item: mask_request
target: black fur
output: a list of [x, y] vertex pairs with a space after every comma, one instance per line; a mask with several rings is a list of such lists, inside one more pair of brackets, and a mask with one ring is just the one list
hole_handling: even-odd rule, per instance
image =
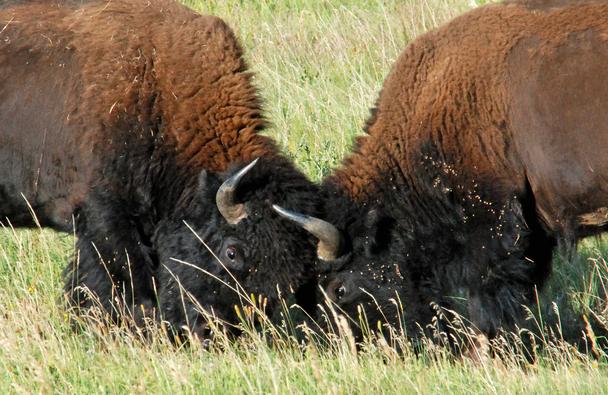
[[[281, 219], [271, 208], [271, 202], [311, 213], [318, 212], [318, 192], [312, 188], [300, 173], [285, 166], [261, 160], [242, 183], [239, 194], [242, 200], [247, 202], [248, 218], [235, 226], [228, 225], [218, 212], [215, 204], [209, 204], [221, 182], [232, 173], [216, 175], [209, 174], [200, 178], [197, 192], [193, 196], [183, 195], [173, 216], [161, 220], [153, 239], [154, 249], [159, 252], [160, 267], [158, 276], [160, 304], [162, 318], [174, 324], [177, 329], [186, 326], [200, 334], [204, 334], [205, 328], [197, 324], [204, 323], [200, 308], [232, 323], [237, 321], [234, 306], [250, 306], [242, 297], [264, 295], [267, 299], [266, 312], [272, 314], [276, 307], [280, 290], [284, 296], [314, 280], [314, 242], [306, 233], [288, 221]], [[244, 261], [235, 263], [226, 258], [225, 250], [227, 245], [235, 246]], [[314, 295], [299, 293], [297, 302], [302, 305], [314, 306]], [[220, 263], [184, 223], [188, 224], [222, 262]], [[238, 293], [219, 282], [223, 281], [241, 292]], [[188, 265], [171, 258], [178, 258], [192, 265]]]
[[[204, 335], [191, 301], [182, 309], [179, 282], [202, 307], [235, 324], [234, 305], [240, 303], [238, 296], [219, 282], [177, 260], [190, 263], [229, 282], [234, 282], [187, 226], [186, 222], [228, 266], [246, 293], [268, 297], [267, 309], [270, 314], [277, 303], [277, 287], [286, 294], [294, 290], [303, 305], [314, 306], [313, 297], [302, 291], [313, 284], [314, 244], [313, 238], [273, 212], [272, 203], [316, 216], [322, 204], [317, 188], [282, 155], [272, 140], [260, 133], [266, 124], [258, 95], [234, 33], [220, 18], [200, 15], [173, 0], [106, 0], [48, 2], [34, 0], [25, 2], [0, 2], [0, 20], [20, 22], [7, 24], [0, 32], [0, 41], [6, 44], [0, 54], [0, 221], [18, 226], [46, 226], [77, 235], [77, 253], [64, 272], [67, 301], [79, 313], [90, 313], [96, 305], [114, 321], [123, 321], [124, 314], [133, 316], [137, 325], [146, 317], [160, 317], [179, 330], [183, 327]], [[245, 205], [248, 216], [232, 226], [220, 214], [216, 206], [216, 193], [223, 180], [258, 157], [259, 161], [238, 186], [237, 200]], [[32, 221], [30, 205], [39, 222]], [[228, 248], [233, 259], [225, 257]]]
[[[406, 179], [385, 180], [377, 185], [384, 185], [372, 203], [356, 204], [346, 196], [342, 197], [330, 182], [324, 186], [329, 195], [327, 211], [331, 221], [343, 231], [349, 253], [335, 261], [322, 262], [327, 271], [319, 277], [320, 285], [339, 308], [357, 321], [359, 316], [357, 305], [363, 305], [368, 325], [375, 329], [378, 321], [403, 329], [412, 338], [432, 334], [431, 324], [439, 307], [448, 319], [454, 318], [446, 311], [455, 311], [471, 321], [480, 331], [493, 337], [500, 328], [513, 327], [522, 316], [522, 304], [532, 303], [534, 286], [540, 285], [550, 269], [551, 255], [555, 242], [529, 212], [529, 196], [512, 196], [501, 200], [502, 191], [496, 191], [492, 184], [476, 185], [447, 176], [445, 159], [436, 159], [437, 154], [427, 147], [429, 154], [420, 156], [415, 191]], [[337, 298], [336, 289], [345, 286], [345, 294]], [[362, 332], [358, 325], [353, 325], [354, 332], [360, 339]], [[448, 327], [444, 321], [442, 328]]]

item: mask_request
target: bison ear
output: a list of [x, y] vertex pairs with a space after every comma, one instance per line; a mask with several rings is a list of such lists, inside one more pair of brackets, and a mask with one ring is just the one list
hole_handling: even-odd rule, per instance
[[380, 208], [372, 208], [367, 213], [365, 217], [364, 224], [365, 243], [364, 245], [366, 254], [371, 255], [384, 248], [388, 245], [393, 221], [391, 218], [384, 214]]
[[198, 182], [197, 186], [199, 191], [203, 192], [208, 190], [208, 181], [209, 183], [208, 175], [207, 171], [203, 169], [199, 174], [198, 178]]
[[365, 219], [365, 226], [369, 229], [375, 229], [378, 225], [379, 221], [380, 223], [381, 215], [380, 210], [377, 208], [373, 208], [368, 211], [366, 216]]

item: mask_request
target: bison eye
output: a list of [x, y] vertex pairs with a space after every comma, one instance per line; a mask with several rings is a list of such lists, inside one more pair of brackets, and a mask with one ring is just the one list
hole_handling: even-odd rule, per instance
[[229, 259], [233, 261], [236, 259], [237, 255], [237, 251], [235, 247], [233, 246], [228, 246], [226, 249], [226, 255], [228, 258]]
[[346, 293], [346, 289], [344, 285], [340, 285], [335, 291], [335, 295], [338, 300], [339, 300], [344, 297], [344, 296]]

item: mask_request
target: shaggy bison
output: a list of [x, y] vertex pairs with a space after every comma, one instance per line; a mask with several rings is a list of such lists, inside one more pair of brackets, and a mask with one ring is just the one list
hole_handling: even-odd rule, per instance
[[28, 227], [39, 225], [77, 234], [77, 254], [65, 271], [65, 287], [70, 303], [87, 310], [97, 304], [114, 317], [152, 310], [160, 299], [161, 316], [176, 326], [204, 334], [202, 309], [234, 323], [234, 305], [241, 303], [240, 296], [223, 282], [235, 288], [238, 281], [246, 294], [267, 295], [270, 310], [277, 298], [277, 289], [298, 291], [312, 281], [315, 240], [304, 230], [273, 212], [272, 203], [314, 215], [321, 206], [317, 189], [279, 151], [271, 140], [258, 133], [265, 126], [257, 96], [233, 32], [218, 18], [199, 15], [172, 1], [112, 1], [4, 1], [0, 9], [0, 211], [3, 224]]
[[[476, 328], [490, 336], [521, 323], [522, 305], [532, 303], [535, 287], [541, 287], [550, 273], [552, 253], [557, 245], [573, 246], [578, 238], [603, 231], [608, 223], [608, 163], [602, 153], [608, 146], [608, 4], [598, 1], [531, 1], [489, 5], [472, 11], [416, 39], [406, 48], [389, 74], [366, 129], [367, 135], [358, 139], [353, 153], [324, 183], [329, 223], [315, 222], [315, 228], [325, 228], [325, 246], [320, 257], [327, 271], [320, 280], [328, 296], [356, 321], [360, 304], [374, 328], [377, 320], [387, 320], [415, 334], [435, 316], [430, 304], [464, 311]], [[311, 219], [285, 210], [282, 214], [310, 228]]]

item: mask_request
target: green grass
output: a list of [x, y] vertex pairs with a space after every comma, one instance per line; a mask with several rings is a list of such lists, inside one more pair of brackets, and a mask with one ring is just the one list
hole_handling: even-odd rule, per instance
[[241, 40], [251, 69], [257, 73], [256, 82], [266, 102], [266, 113], [272, 124], [269, 132], [313, 179], [320, 179], [348, 153], [354, 136], [360, 134], [389, 68], [408, 42], [417, 35], [468, 9], [468, 2], [463, 0], [411, 0], [371, 1], [359, 0], [337, 1], [302, 0], [252, 1], [210, 1], [188, 0], [184, 2], [202, 12], [221, 16], [232, 26]]
[[[198, 346], [174, 348], [161, 336], [145, 343], [117, 328], [92, 328], [78, 333], [71, 330], [66, 313], [61, 308], [61, 270], [73, 250], [74, 238], [49, 231], [2, 231], [0, 237], [0, 393], [124, 393], [173, 392], [200, 393], [504, 393], [599, 393], [608, 386], [606, 359], [582, 355], [561, 342], [545, 340], [540, 357], [533, 365], [497, 360], [481, 364], [452, 360], [441, 350], [428, 349], [416, 358], [408, 347], [400, 356], [382, 342], [368, 344], [359, 355], [353, 351], [348, 338], [334, 340], [328, 350], [310, 345], [303, 349], [295, 342], [270, 332], [278, 346], [270, 347], [257, 333], [249, 333], [237, 341], [208, 349]], [[242, 42], [272, 125], [268, 132], [313, 180], [322, 178], [348, 153], [354, 136], [362, 132], [362, 127], [392, 62], [411, 39], [471, 7], [471, 0], [435, 0], [373, 1], [356, 0], [210, 1], [190, 0], [185, 3], [200, 11], [224, 17], [235, 30]], [[598, 240], [585, 240], [572, 263], [557, 259], [556, 272], [540, 299], [538, 322], [557, 318], [552, 302], [556, 302], [562, 323], [576, 327], [581, 313], [601, 321], [607, 319], [604, 283], [608, 280], [608, 269], [602, 256], [608, 256], [608, 245]]]

